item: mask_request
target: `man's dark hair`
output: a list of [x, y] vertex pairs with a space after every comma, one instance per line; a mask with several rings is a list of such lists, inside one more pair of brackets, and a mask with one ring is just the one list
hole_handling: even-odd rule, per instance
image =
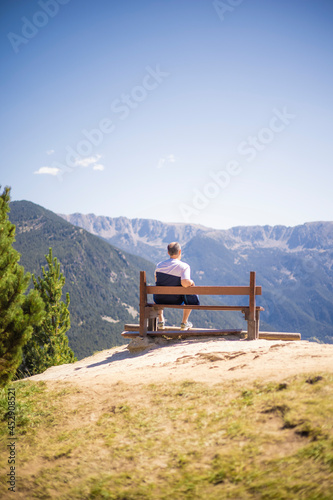
[[167, 248], [168, 248], [168, 252], [170, 256], [178, 255], [178, 254], [181, 249], [181, 247], [179, 243], [177, 242], [173, 242], [169, 244]]

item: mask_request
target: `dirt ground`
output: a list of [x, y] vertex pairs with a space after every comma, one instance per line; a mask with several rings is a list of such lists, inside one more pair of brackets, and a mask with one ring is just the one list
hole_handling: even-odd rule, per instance
[[298, 374], [319, 371], [333, 372], [333, 345], [321, 344], [305, 341], [282, 341], [260, 340], [249, 341], [230, 336], [225, 338], [213, 338], [166, 341], [161, 339], [156, 342], [132, 341], [127, 345], [106, 350], [72, 364], [63, 365], [50, 368], [41, 374], [33, 376], [29, 380], [62, 381], [70, 382], [87, 387], [108, 386], [120, 381], [133, 385], [169, 381], [191, 380], [213, 384], [228, 380], [250, 381], [262, 379], [268, 381], [280, 380]]

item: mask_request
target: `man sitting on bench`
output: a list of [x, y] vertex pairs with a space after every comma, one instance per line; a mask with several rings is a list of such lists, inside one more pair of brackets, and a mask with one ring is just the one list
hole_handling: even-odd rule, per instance
[[[156, 286], [177, 286], [188, 287], [196, 285], [190, 277], [190, 266], [187, 264], [181, 261], [181, 245], [177, 242], [173, 242], [168, 245], [168, 253], [170, 258], [164, 261], [158, 263], [155, 272], [155, 276]], [[199, 305], [200, 303], [197, 295], [159, 295], [153, 295], [155, 304], [192, 305]], [[193, 325], [188, 320], [191, 310], [189, 309], [183, 309], [183, 317], [181, 325], [181, 330], [189, 330]], [[163, 313], [163, 309], [158, 310], [158, 323], [157, 328], [161, 330], [165, 329], [165, 323]]]

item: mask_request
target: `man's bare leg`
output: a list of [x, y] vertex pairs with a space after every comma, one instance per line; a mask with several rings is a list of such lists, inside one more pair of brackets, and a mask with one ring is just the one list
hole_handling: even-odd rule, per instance
[[164, 323], [164, 318], [163, 309], [158, 309], [158, 322], [162, 323], [163, 321]]
[[188, 319], [191, 312], [191, 310], [189, 309], [183, 309], [183, 316], [182, 323], [186, 323]]

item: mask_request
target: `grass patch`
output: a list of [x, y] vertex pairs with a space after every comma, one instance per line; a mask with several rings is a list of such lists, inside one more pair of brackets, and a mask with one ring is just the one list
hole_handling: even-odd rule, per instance
[[[332, 499], [333, 486], [333, 375], [315, 373], [267, 384], [260, 382], [249, 385], [231, 382], [210, 386], [188, 380], [181, 383], [163, 383], [135, 386], [118, 383], [103, 391], [96, 392], [66, 383], [50, 384], [21, 381], [15, 383], [17, 418], [17, 464], [18, 474], [16, 498], [111, 499], [242, 499], [284, 500], [296, 499]], [[4, 447], [8, 439], [7, 416], [7, 392], [3, 390], [0, 396], [0, 434]], [[7, 458], [2, 455], [1, 468], [0, 497], [6, 499], [14, 495], [6, 489]]]

